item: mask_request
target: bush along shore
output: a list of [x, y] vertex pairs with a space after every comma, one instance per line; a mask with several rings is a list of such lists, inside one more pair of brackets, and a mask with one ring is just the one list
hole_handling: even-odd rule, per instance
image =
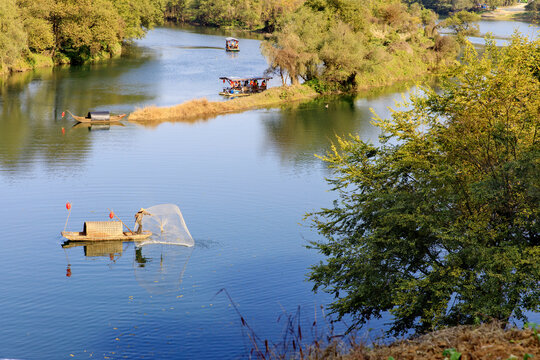
[[121, 53], [123, 43], [131, 39], [143, 37], [148, 29], [163, 22], [163, 11], [161, 1], [148, 0], [15, 0], [1, 0], [0, 5], [0, 68], [0, 75], [16, 71], [22, 71], [59, 64], [79, 64], [111, 58]]
[[134, 121], [148, 123], [166, 121], [195, 121], [201, 119], [205, 119], [228, 113], [240, 112], [252, 109], [270, 107], [278, 105], [285, 102], [301, 101], [313, 98], [317, 96], [317, 92], [310, 87], [305, 85], [296, 85], [271, 88], [263, 92], [246, 97], [235, 98], [228, 101], [208, 101], [206, 98], [190, 100], [178, 105], [170, 107], [164, 107], [150, 106], [136, 110], [128, 116], [130, 121]]

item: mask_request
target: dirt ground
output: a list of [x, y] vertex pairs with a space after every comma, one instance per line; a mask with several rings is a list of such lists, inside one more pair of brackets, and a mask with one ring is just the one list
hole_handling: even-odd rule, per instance
[[525, 9], [526, 3], [520, 3], [518, 4], [506, 7], [500, 7], [495, 10], [484, 13], [481, 16], [484, 18], [499, 19], [510, 19], [522, 15], [526, 11]]

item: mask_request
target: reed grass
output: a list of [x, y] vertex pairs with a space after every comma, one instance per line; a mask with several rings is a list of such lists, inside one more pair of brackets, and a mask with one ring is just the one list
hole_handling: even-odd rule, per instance
[[226, 289], [221, 289], [216, 295], [224, 293], [240, 319], [242, 332], [246, 341], [246, 351], [249, 359], [268, 360], [389, 360], [399, 359], [408, 360], [496, 359], [507, 360], [536, 359], [540, 354], [540, 326], [533, 323], [526, 324], [524, 329], [519, 329], [498, 321], [479, 325], [455, 326], [439, 330], [420, 336], [388, 343], [389, 338], [381, 338], [375, 343], [357, 337], [354, 331], [346, 335], [335, 334], [334, 322], [328, 320], [322, 307], [320, 311], [322, 316], [318, 316], [316, 310], [314, 322], [305, 329], [306, 322], [302, 320], [302, 316], [299, 306], [295, 314], [282, 314], [277, 320], [284, 325], [282, 336], [275, 341], [260, 337], [241, 313]]
[[285, 103], [304, 100], [316, 97], [317, 93], [311, 88], [307, 86], [298, 85], [296, 86], [287, 86], [271, 88], [261, 93], [255, 94], [250, 96], [237, 98], [227, 101], [209, 101], [204, 98], [187, 101], [181, 104], [170, 107], [163, 107], [151, 106], [136, 110], [128, 116], [130, 121], [145, 122], [157, 122], [174, 120], [179, 121], [193, 121], [199, 119], [205, 119], [223, 114], [239, 112], [257, 108], [270, 107]]

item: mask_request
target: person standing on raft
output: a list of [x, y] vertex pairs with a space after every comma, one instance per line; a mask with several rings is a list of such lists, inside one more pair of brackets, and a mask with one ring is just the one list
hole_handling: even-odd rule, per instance
[[138, 225], [138, 227], [136, 231], [137, 234], [141, 234], [143, 230], [142, 229], [142, 220], [144, 215], [152, 215], [143, 208], [141, 208], [135, 215], [135, 225]]

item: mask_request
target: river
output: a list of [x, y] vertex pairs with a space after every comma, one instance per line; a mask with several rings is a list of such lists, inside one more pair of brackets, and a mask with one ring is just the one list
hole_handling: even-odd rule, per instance
[[[259, 50], [259, 39], [240, 38], [241, 53], [228, 55], [223, 49], [225, 33], [165, 27], [150, 31], [147, 37], [136, 42], [122, 58], [95, 65], [49, 69], [11, 76], [0, 88], [0, 180], [2, 237], [0, 247], [2, 256], [0, 357], [23, 359], [104, 358], [244, 359], [251, 348], [239, 312], [258, 336], [278, 343], [285, 323], [277, 321], [282, 313], [294, 314], [299, 307], [305, 327], [322, 314], [318, 308], [332, 301], [325, 293], [314, 294], [306, 277], [310, 266], [321, 260], [320, 255], [304, 246], [320, 237], [302, 220], [305, 213], [330, 205], [335, 196], [324, 179], [329, 170], [313, 155], [326, 152], [334, 136], [358, 132], [363, 139], [377, 141], [378, 130], [370, 124], [372, 107], [380, 116], [389, 116], [388, 107], [414, 89], [404, 85], [356, 96], [333, 97], [271, 109], [261, 109], [189, 123], [181, 122], [144, 126], [124, 121], [122, 126], [99, 128], [74, 127], [72, 119], [60, 117], [65, 108], [82, 115], [89, 109], [128, 112], [149, 104], [164, 106], [203, 96], [216, 101], [221, 87], [219, 76], [261, 74], [267, 65]], [[72, 205], [67, 229], [80, 230], [85, 220], [107, 220], [110, 208], [130, 226], [138, 208], [165, 203], [178, 204], [197, 245], [192, 248], [149, 244], [138, 251], [132, 243], [108, 247], [62, 247], [61, 233], [68, 214], [64, 204], [69, 201]], [[384, 327], [382, 319], [366, 326], [379, 336]]]

